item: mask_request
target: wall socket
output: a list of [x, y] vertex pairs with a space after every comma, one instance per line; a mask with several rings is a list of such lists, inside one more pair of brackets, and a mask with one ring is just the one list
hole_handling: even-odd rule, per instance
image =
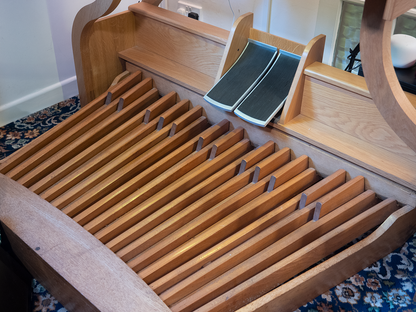
[[199, 20], [202, 21], [202, 7], [198, 5], [183, 1], [178, 1], [178, 7], [177, 12], [183, 15], [188, 16], [189, 11], [190, 12], [194, 12], [198, 14], [199, 16]]

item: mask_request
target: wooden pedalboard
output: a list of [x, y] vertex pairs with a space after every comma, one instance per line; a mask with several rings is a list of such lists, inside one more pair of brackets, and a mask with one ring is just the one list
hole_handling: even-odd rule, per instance
[[[292, 311], [400, 246], [415, 231], [416, 165], [413, 152], [380, 117], [364, 81], [321, 64], [325, 36], [315, 38], [305, 46], [252, 29], [252, 13], [239, 17], [230, 33], [142, 2], [131, 6], [130, 10], [92, 23], [91, 17], [98, 13], [95, 2], [78, 13], [74, 25], [74, 52], [81, 99], [86, 104], [80, 111], [0, 163], [0, 219], [15, 253], [33, 275], [71, 311]], [[249, 37], [302, 56], [281, 119], [265, 128], [250, 125], [232, 114], [218, 111], [201, 98], [233, 63], [246, 44]], [[338, 254], [332, 255], [335, 250], [381, 224], [371, 235]], [[132, 74], [107, 90], [113, 78], [127, 68]], [[118, 1], [105, 1], [112, 4], [99, 12], [108, 12]], [[331, 258], [310, 269], [311, 265], [326, 257]], [[355, 104], [354, 113], [345, 108]]]
[[[380, 199], [373, 190], [366, 189], [364, 176], [351, 177], [344, 169], [336, 170], [324, 178], [320, 177], [308, 156], [296, 154], [287, 147], [279, 147], [271, 140], [255, 147], [241, 126], [234, 128], [227, 119], [210, 125], [201, 106], [191, 106], [189, 100], [180, 100], [174, 91], [160, 98], [152, 78], [141, 79], [142, 75], [138, 70], [66, 120], [1, 163], [0, 204], [0, 218], [15, 252], [31, 272], [70, 310], [98, 311], [124, 310], [123, 304], [137, 311], [217, 311], [236, 310], [247, 311], [278, 307], [282, 311], [291, 311], [400, 246], [413, 231], [416, 210], [409, 206], [399, 207], [394, 199]], [[379, 224], [383, 224], [364, 240], [317, 266], [301, 273], [315, 263]], [[33, 235], [34, 228], [39, 235]]]

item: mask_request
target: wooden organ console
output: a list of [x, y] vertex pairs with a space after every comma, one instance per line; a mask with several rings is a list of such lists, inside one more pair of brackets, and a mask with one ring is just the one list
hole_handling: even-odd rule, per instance
[[[74, 24], [73, 45], [81, 98], [84, 104], [80, 111], [0, 163], [0, 220], [14, 251], [31, 273], [71, 311], [292, 311], [402, 245], [416, 230], [416, 159], [412, 126], [415, 97], [396, 89], [391, 77], [381, 70], [389, 65], [383, 54], [366, 69], [365, 61], [373, 57], [364, 44], [362, 58], [370, 92], [364, 79], [321, 63], [325, 37], [318, 36], [305, 46], [253, 29], [251, 13], [240, 17], [230, 32], [157, 8], [158, 1], [146, 1], [130, 6], [129, 11], [98, 19], [113, 10], [119, 1], [97, 1], [79, 11]], [[270, 44], [302, 56], [282, 116], [263, 129], [247, 123], [232, 114], [219, 111], [203, 101], [202, 97], [233, 63], [249, 38]], [[380, 25], [400, 13], [415, 1], [387, 1], [383, 7], [375, 0], [367, 0], [364, 18], [370, 25], [361, 32], [370, 39], [389, 30], [383, 25], [376, 32], [370, 22]], [[388, 91], [402, 109], [399, 117], [389, 116], [384, 100]], [[341, 252], [333, 254], [340, 248], [370, 230], [374, 230], [369, 236]], [[384, 80], [383, 91], [378, 80]], [[131, 74], [124, 78], [126, 68]]]

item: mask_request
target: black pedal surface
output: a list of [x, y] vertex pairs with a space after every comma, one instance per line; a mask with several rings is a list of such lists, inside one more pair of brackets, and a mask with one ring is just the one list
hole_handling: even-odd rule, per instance
[[286, 100], [300, 60], [300, 56], [284, 51], [280, 50], [279, 56], [272, 66], [271, 68], [255, 87], [235, 110], [235, 114], [241, 118], [247, 121], [260, 126], [266, 126], [269, 122], [279, 111], [283, 106]]
[[227, 111], [233, 111], [264, 75], [276, 57], [278, 48], [248, 39], [249, 41], [241, 55], [230, 69], [204, 97], [207, 102], [211, 104]]

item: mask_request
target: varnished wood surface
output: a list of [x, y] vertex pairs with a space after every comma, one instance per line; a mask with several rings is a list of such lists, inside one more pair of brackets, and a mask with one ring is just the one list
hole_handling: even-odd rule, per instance
[[[389, 125], [404, 142], [414, 151], [416, 151], [416, 110], [407, 98], [402, 89], [397, 78], [391, 59], [391, 31], [394, 18], [414, 1], [375, 1], [371, 0], [365, 2], [360, 36], [360, 48], [364, 74], [369, 89], [375, 104], [383, 117]], [[389, 4], [392, 4], [393, 11], [388, 21], [383, 19], [384, 7]]]
[[323, 124], [375, 146], [379, 147], [412, 161], [416, 161], [416, 153], [407, 146], [388, 125], [383, 118], [372, 100], [349, 92], [345, 92], [344, 89], [336, 87], [330, 87], [313, 78], [306, 77], [301, 112], [303, 116], [311, 118]]
[[160, 21], [176, 28], [181, 29], [199, 36], [204, 37], [210, 40], [215, 41], [220, 44], [225, 45], [229, 34], [229, 32], [223, 29], [198, 21], [188, 18], [176, 13], [153, 6], [143, 2], [144, 3], [139, 3], [129, 6], [129, 10], [135, 13]]
[[[41, 160], [28, 159], [4, 171], [22, 184], [33, 185], [40, 194], [85, 227], [75, 226], [87, 236], [86, 229], [106, 244], [106, 248], [90, 235], [91, 243], [113, 252], [135, 272], [175, 311], [220, 311], [239, 308], [273, 289], [352, 239], [385, 220], [397, 207], [395, 200], [390, 198], [379, 203], [371, 188], [374, 184], [381, 193], [408, 202], [416, 201], [414, 194], [406, 188], [416, 183], [402, 179], [413, 176], [407, 169], [412, 160], [398, 154], [392, 162], [400, 185], [396, 185], [348, 162], [341, 161], [342, 170], [332, 156], [276, 129], [267, 128], [260, 131], [229, 114], [215, 111], [203, 101], [195, 86], [172, 77], [179, 65], [183, 75], [189, 65], [214, 80], [223, 45], [211, 35], [212, 27], [184, 20], [189, 26], [180, 26], [174, 12], [167, 13], [157, 7], [141, 3], [136, 6], [147, 10], [119, 14], [116, 18], [104, 18], [105, 28], [113, 22], [127, 30], [120, 43], [128, 46], [121, 51], [131, 51], [130, 17], [134, 16], [135, 44], [143, 43], [140, 49], [154, 54], [156, 65], [162, 57], [167, 67], [173, 64], [168, 75], [148, 67], [143, 70], [144, 81], [128, 90], [112, 93], [108, 103], [47, 144]], [[314, 39], [304, 52], [302, 69], [292, 89], [294, 98], [306, 100], [309, 87], [311, 98], [322, 85], [328, 93], [313, 103], [291, 105], [293, 116], [282, 127], [283, 131], [290, 132], [286, 126], [292, 126], [301, 119], [307, 128], [302, 135], [310, 140], [310, 134], [331, 132], [333, 140], [351, 149], [368, 163], [374, 159], [377, 165], [368, 169], [383, 172], [380, 161], [392, 153], [397, 140], [385, 147], [369, 144], [363, 154], [358, 152], [364, 145], [364, 132], [355, 132], [360, 138], [349, 135], [344, 118], [353, 119], [342, 107], [344, 92], [352, 94], [354, 87], [342, 89], [338, 79], [307, 76], [303, 73], [308, 61], [322, 57], [323, 36]], [[48, 269], [48, 273], [54, 276], [64, 270], [62, 281], [68, 273], [67, 263], [54, 258], [55, 247], [59, 255], [71, 248], [77, 254], [84, 253], [64, 237], [72, 233], [71, 227], [69, 232], [36, 243], [40, 249], [26, 248], [21, 254], [23, 260], [38, 253], [37, 269], [44, 267], [44, 261], [50, 261], [60, 270]], [[91, 286], [85, 286], [83, 293], [64, 281], [65, 292], [90, 309], [94, 304], [89, 302]], [[94, 89], [117, 67], [112, 58], [117, 44], [111, 44], [104, 54], [109, 63]], [[81, 261], [88, 260], [90, 266], [107, 259], [104, 253], [96, 254], [94, 247]], [[261, 37], [297, 49], [295, 44], [257, 33]], [[341, 95], [338, 106], [328, 105], [335, 89]], [[365, 98], [359, 104], [365, 107], [370, 99], [359, 92], [352, 99]], [[110, 266], [104, 280], [109, 281], [117, 272]], [[17, 250], [22, 246], [19, 238], [10, 230]], [[113, 35], [104, 31], [92, 45]], [[66, 139], [71, 140], [65, 152], [59, 148]], [[44, 255], [41, 251], [49, 241], [53, 245]], [[383, 157], [369, 156], [374, 147]], [[404, 224], [409, 235], [416, 226]], [[385, 253], [392, 251], [389, 245], [379, 248]], [[58, 248], [54, 239], [63, 239], [62, 247]], [[206, 52], [215, 56], [206, 60], [202, 54]], [[35, 206], [45, 203], [39, 197]], [[372, 140], [383, 140], [379, 133]], [[321, 181], [319, 174], [330, 176]], [[304, 84], [304, 78], [316, 85]], [[96, 287], [98, 277], [91, 280]], [[156, 84], [161, 90], [151, 89]], [[54, 230], [62, 225], [56, 222]], [[150, 291], [146, 285], [141, 291]], [[322, 102], [323, 109], [315, 103]], [[197, 31], [190, 30], [194, 24]], [[80, 159], [77, 154], [85, 152]], [[176, 36], [165, 36], [171, 32]]]
[[[269, 127], [261, 129], [244, 121], [232, 114], [219, 111], [207, 103], [198, 95], [181, 86], [164, 79], [143, 69], [144, 77], [152, 77], [155, 81], [161, 94], [166, 94], [174, 89], [180, 98], [189, 98], [194, 105], [202, 105], [211, 123], [219, 122], [226, 118], [236, 127], [243, 126], [249, 137], [258, 144], [263, 144], [272, 139], [281, 147], [290, 147], [296, 156], [305, 154], [313, 159], [313, 164], [323, 176], [327, 176], [343, 167], [351, 176], [364, 175], [366, 179], [366, 187], [370, 188], [380, 194], [384, 194], [389, 197], [398, 196], [402, 204], [416, 205], [416, 198], [413, 192], [414, 184], [409, 180], [410, 185], [402, 181], [410, 176], [407, 171], [412, 170], [410, 165], [405, 171], [389, 170], [390, 166], [385, 166], [381, 163], [390, 163], [390, 160], [395, 161], [395, 155], [387, 156], [384, 161], [378, 157], [380, 153], [371, 153], [368, 144], [359, 141], [351, 143], [350, 148], [343, 148], [345, 136], [333, 129], [320, 124], [317, 129], [308, 126], [309, 120], [307, 120], [303, 127], [301, 123], [297, 124], [293, 132], [289, 128], [294, 127], [296, 123], [277, 129], [280, 125], [272, 124], [273, 128]], [[363, 149], [363, 154], [370, 155], [359, 160], [349, 155], [349, 151], [354, 151]], [[410, 163], [405, 162], [397, 164], [404, 168]], [[379, 169], [372, 169], [376, 163]], [[332, 132], [335, 137], [328, 137]], [[396, 176], [395, 180], [388, 174]], [[308, 138], [310, 133], [314, 139]], [[360, 153], [354, 154], [360, 156]]]
[[88, 90], [88, 86], [91, 82], [88, 77], [84, 77], [84, 69], [89, 68], [90, 66], [90, 61], [85, 50], [85, 45], [88, 44], [91, 34], [91, 27], [93, 22], [99, 18], [112, 12], [120, 2], [120, 0], [113, 0], [99, 1], [97, 0], [92, 3], [82, 8], [77, 14], [74, 20], [72, 31], [72, 45], [77, 76], [77, 80], [79, 91], [80, 101], [85, 105], [94, 99], [98, 94], [92, 96], [87, 93], [93, 90]]
[[[144, 68], [173, 82], [183, 86], [199, 94], [204, 95], [214, 84], [214, 79], [208, 75], [195, 70], [195, 69], [182, 65], [148, 50], [142, 49], [138, 47], [133, 47], [119, 52], [119, 56], [130, 63], [140, 67]], [[129, 64], [127, 64], [127, 69], [130, 69]]]
[[[416, 191], [416, 163], [398, 155], [397, 154], [367, 143], [352, 136], [302, 115], [299, 115], [288, 124], [284, 126], [276, 125], [276, 128], [312, 144], [359, 165], [369, 170]], [[389, 165], [385, 166], [387, 160]]]
[[384, 20], [391, 21], [395, 19], [409, 10], [415, 7], [416, 5], [416, 1], [414, 0], [387, 0], [385, 6], [383, 17]]
[[280, 119], [280, 123], [285, 124], [289, 122], [299, 114], [301, 109], [303, 93], [304, 83], [304, 71], [306, 67], [315, 62], [321, 62], [323, 57], [326, 36], [320, 35], [311, 40], [305, 48], [303, 53], [290, 89], [289, 93], [287, 97], [286, 104], [283, 109]]
[[[306, 76], [316, 78], [316, 79], [329, 84], [354, 93], [358, 95], [361, 95], [367, 98], [372, 99], [371, 95], [368, 88], [365, 78], [336, 68], [319, 62], [316, 62], [307, 67], [306, 67], [304, 72]], [[406, 97], [407, 97], [414, 107], [416, 107], [416, 95], [406, 92], [405, 93]]]
[[[71, 311], [128, 311], [132, 309], [139, 311], [170, 311], [166, 306], [120, 259], [90, 235], [85, 232], [79, 225], [42, 199], [19, 184], [0, 174], [0, 217], [10, 239], [15, 252], [34, 277], [38, 280]], [[37, 234], [33, 236], [33, 229], [43, 228]], [[83, 256], [67, 257], [72, 254]]]
[[249, 38], [251, 39], [271, 45], [288, 52], [290, 52], [301, 56], [304, 51], [306, 46], [304, 45], [287, 39], [273, 35], [269, 33], [258, 30], [254, 28], [250, 28]]
[[[330, 283], [338, 284], [342, 282], [344, 273], [351, 276], [356, 272], [365, 268], [382, 257], [382, 251], [383, 247], [388, 245], [392, 249], [398, 248], [402, 245], [402, 241], [408, 237], [409, 233], [406, 229], [415, 228], [416, 209], [409, 206], [405, 206], [391, 215], [379, 228], [368, 237], [352, 246], [343, 252], [337, 255], [302, 274], [288, 282], [285, 285], [274, 290], [238, 310], [238, 312], [265, 311], [275, 311], [276, 304], [284, 311], [291, 311], [302, 305], [331, 288]], [[301, 292], [304, 296], [298, 296]]]
[[[224, 45], [204, 37], [198, 36], [188, 31], [172, 27], [163, 21], [159, 21], [142, 15], [136, 15], [135, 20], [135, 44], [138, 48], [143, 49], [175, 62], [183, 66], [215, 78], [218, 70], [218, 66], [222, 57], [224, 50]], [[191, 30], [196, 29], [199, 25], [204, 23], [180, 15], [174, 14], [174, 15], [185, 19], [196, 25], [189, 25]], [[206, 24], [206, 28], [210, 27], [215, 28], [213, 26]], [[166, 12], [163, 9], [157, 8], [159, 10]], [[146, 64], [146, 61], [141, 62]]]
[[239, 57], [247, 43], [250, 31], [253, 25], [253, 13], [247, 13], [240, 16], [234, 23], [230, 32], [227, 43], [219, 67], [215, 80], [217, 81], [226, 73]]

